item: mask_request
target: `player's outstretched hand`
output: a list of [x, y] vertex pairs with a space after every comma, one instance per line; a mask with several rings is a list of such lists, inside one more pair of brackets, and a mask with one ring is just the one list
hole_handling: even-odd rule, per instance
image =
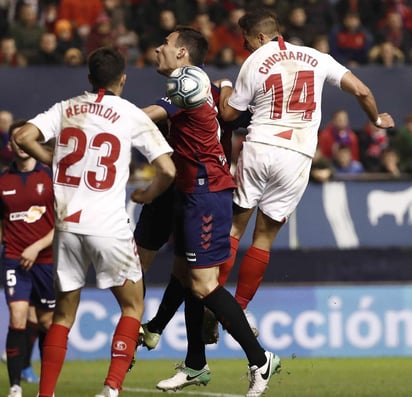
[[379, 127], [385, 129], [389, 128], [393, 128], [395, 125], [394, 121], [391, 115], [387, 113], [382, 113], [378, 115], [381, 121]]

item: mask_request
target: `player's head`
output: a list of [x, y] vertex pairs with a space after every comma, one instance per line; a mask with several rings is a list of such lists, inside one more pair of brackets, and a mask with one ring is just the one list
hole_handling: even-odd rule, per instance
[[157, 71], [162, 74], [168, 76], [174, 70], [179, 67], [192, 65], [199, 66], [203, 64], [208, 50], [208, 43], [206, 38], [198, 31], [190, 27], [184, 26], [178, 26], [175, 30], [165, 38], [163, 44], [156, 49], [157, 59]]
[[248, 50], [252, 52], [276, 37], [280, 35], [280, 30], [278, 21], [275, 14], [270, 11], [264, 9], [254, 10], [255, 11], [248, 12], [241, 17], [238, 22], [240, 28], [241, 28], [244, 40], [244, 47]]
[[15, 157], [21, 160], [24, 160], [30, 158], [31, 156], [21, 149], [15, 142], [13, 138], [14, 136], [20, 128], [24, 126], [27, 122], [26, 120], [17, 120], [11, 124], [8, 131], [9, 137], [9, 143], [8, 143], [10, 150], [14, 153]]
[[124, 85], [126, 76], [125, 73], [125, 68], [126, 64], [123, 55], [116, 49], [108, 47], [104, 47], [97, 49], [90, 54], [88, 58], [89, 80], [93, 87], [93, 91], [97, 91], [99, 89], [109, 89], [119, 96]]

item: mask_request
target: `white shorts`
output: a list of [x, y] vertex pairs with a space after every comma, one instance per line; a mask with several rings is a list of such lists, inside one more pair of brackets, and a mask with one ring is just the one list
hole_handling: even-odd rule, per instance
[[243, 208], [253, 208], [257, 206], [265, 215], [278, 222], [286, 222], [288, 218], [296, 208], [308, 184], [312, 159], [304, 154], [278, 146], [246, 141], [239, 156], [235, 174], [237, 188], [234, 193], [234, 203]]
[[75, 290], [84, 287], [89, 266], [93, 264], [96, 275], [96, 284], [98, 288], [105, 289], [116, 286], [120, 286], [124, 284], [127, 279], [136, 282], [142, 278], [142, 272], [136, 246], [133, 237], [126, 239], [119, 239], [115, 237], [107, 237], [77, 234], [57, 230], [54, 242], [54, 256], [56, 269], [55, 274], [57, 290], [65, 292]]

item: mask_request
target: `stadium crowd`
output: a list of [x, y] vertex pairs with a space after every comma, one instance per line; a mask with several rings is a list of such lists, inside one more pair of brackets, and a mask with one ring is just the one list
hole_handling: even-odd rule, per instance
[[[124, 54], [129, 64], [139, 68], [153, 65], [155, 61], [155, 50], [177, 25], [189, 25], [199, 30], [209, 39], [209, 51], [205, 63], [220, 68], [236, 65], [240, 66], [249, 54], [242, 46], [243, 39], [236, 21], [249, 9], [265, 7], [276, 12], [281, 23], [284, 38], [290, 42], [314, 47], [323, 52], [329, 53], [337, 60], [349, 68], [373, 64], [391, 68], [412, 64], [412, 0], [157, 0], [0, 0], [0, 67], [26, 67], [32, 65], [84, 65], [88, 54], [96, 48], [109, 45], [117, 48]], [[412, 173], [410, 161], [412, 150], [412, 113], [405, 115], [403, 124], [395, 130], [385, 130], [366, 123], [363, 129], [353, 131], [350, 124], [350, 117], [344, 109], [338, 109], [324, 130], [320, 131], [318, 156], [314, 160], [313, 180], [347, 177], [354, 174], [379, 173], [398, 178]], [[1, 166], [7, 164], [10, 157], [7, 151], [3, 117], [10, 122], [11, 115], [4, 109], [0, 112], [1, 148]], [[137, 153], [132, 174], [140, 178], [150, 178], [153, 173]], [[244, 134], [240, 131], [235, 137], [233, 158], [235, 162]]]
[[341, 63], [350, 66], [374, 63], [389, 66], [411, 63], [412, 3], [408, 0], [184, 0], [0, 0], [0, 65], [13, 67], [38, 64], [64, 64], [73, 65], [84, 64], [87, 54], [94, 49], [103, 45], [111, 45], [121, 50], [126, 56], [129, 63], [140, 67], [153, 64], [153, 50], [162, 43], [163, 38], [179, 24], [190, 25], [201, 31], [209, 39], [210, 49], [206, 62], [221, 67], [229, 65], [240, 65], [249, 54], [243, 47], [237, 21], [247, 10], [265, 7], [276, 12], [281, 23], [285, 39], [291, 42], [315, 47], [332, 55]]

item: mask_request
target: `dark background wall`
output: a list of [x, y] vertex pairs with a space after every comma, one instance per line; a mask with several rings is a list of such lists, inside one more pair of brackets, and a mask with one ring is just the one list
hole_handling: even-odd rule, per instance
[[[91, 89], [87, 79], [87, 69], [83, 67], [77, 68], [61, 67], [34, 67], [19, 69], [0, 69], [0, 109], [7, 109], [12, 111], [17, 118], [29, 118], [49, 107], [55, 102]], [[380, 67], [367, 66], [354, 69], [353, 72], [368, 84], [375, 94], [380, 110], [390, 112], [398, 125], [402, 123], [406, 113], [412, 112], [412, 96], [411, 92], [412, 74], [412, 68], [407, 66], [388, 69]], [[139, 106], [147, 106], [154, 100], [164, 95], [165, 87], [165, 77], [157, 74], [153, 68], [138, 69], [129, 67], [127, 71], [127, 83], [123, 96]], [[356, 100], [349, 95], [329, 85], [325, 85], [323, 100], [323, 124], [328, 121], [333, 111], [339, 108], [345, 108], [349, 110], [352, 126], [356, 128], [361, 128], [366, 121], [366, 117], [357, 105]], [[238, 67], [223, 70], [208, 66], [207, 71], [212, 79], [227, 77], [234, 81], [238, 72]]]

